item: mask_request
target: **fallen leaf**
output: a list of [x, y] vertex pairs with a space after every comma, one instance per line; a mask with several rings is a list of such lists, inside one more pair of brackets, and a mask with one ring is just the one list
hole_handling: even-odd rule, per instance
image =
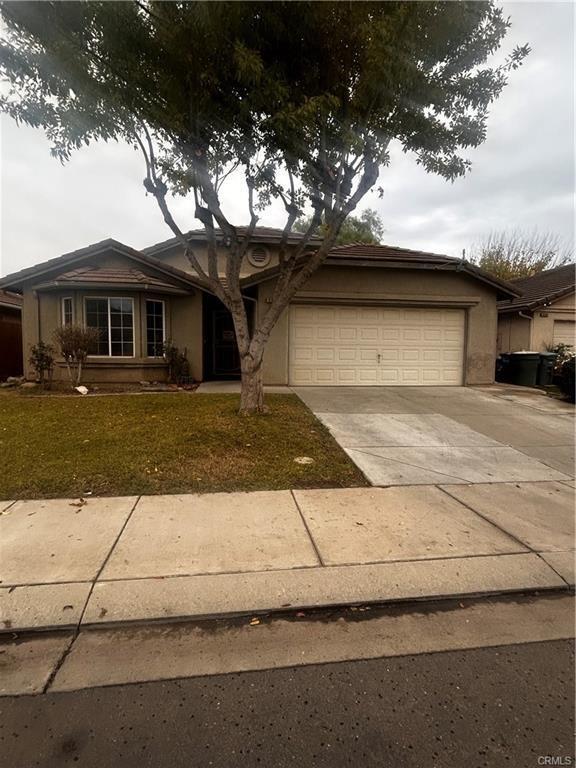
[[253, 618], [250, 622], [250, 626], [254, 626], [260, 624], [260, 620], [256, 618]]

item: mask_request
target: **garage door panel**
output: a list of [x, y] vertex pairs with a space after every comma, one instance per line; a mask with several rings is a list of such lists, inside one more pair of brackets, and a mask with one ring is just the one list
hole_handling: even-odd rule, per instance
[[576, 343], [576, 322], [568, 320], [555, 320], [553, 328], [553, 341], [554, 345], [561, 344], [565, 344], [573, 347]]
[[295, 385], [352, 386], [396, 385], [458, 385], [462, 383], [464, 336], [464, 312], [460, 310], [332, 307], [312, 306], [292, 306], [290, 320], [290, 383]]

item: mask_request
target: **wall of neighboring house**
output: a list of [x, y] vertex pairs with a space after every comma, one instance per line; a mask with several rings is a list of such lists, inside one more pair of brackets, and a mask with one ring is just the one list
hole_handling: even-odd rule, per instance
[[[386, 305], [402, 304], [415, 306], [465, 307], [467, 315], [465, 362], [465, 384], [485, 384], [494, 382], [497, 316], [495, 290], [462, 273], [421, 270], [401, 270], [385, 268], [349, 268], [326, 266], [314, 274], [295, 300], [334, 304], [343, 299]], [[265, 353], [264, 378], [266, 384], [286, 384], [288, 380], [289, 309], [283, 313], [273, 331]], [[259, 286], [258, 313], [264, 312], [273, 288], [271, 281]]]
[[507, 314], [500, 314], [498, 319], [497, 342], [497, 349], [498, 353], [508, 353], [518, 351], [531, 349], [531, 328], [532, 322], [530, 319], [522, 317], [516, 312]]
[[22, 346], [22, 328], [21, 309], [17, 307], [4, 306], [0, 304], [0, 382], [10, 376], [21, 376], [23, 371]]
[[535, 310], [533, 314], [532, 337], [532, 346], [535, 351], [545, 351], [548, 345], [554, 345], [554, 325], [555, 321], [574, 321], [576, 318], [575, 297], [573, 293], [572, 295], [563, 297], [549, 306]]

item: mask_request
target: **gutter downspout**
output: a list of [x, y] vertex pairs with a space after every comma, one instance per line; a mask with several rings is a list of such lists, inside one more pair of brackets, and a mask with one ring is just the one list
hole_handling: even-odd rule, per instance
[[529, 332], [530, 330], [529, 337], [529, 347], [531, 350], [532, 346], [532, 332], [533, 334], [532, 316], [527, 315], [522, 312], [523, 311], [518, 311], [518, 316], [524, 319], [526, 319], [530, 321]]

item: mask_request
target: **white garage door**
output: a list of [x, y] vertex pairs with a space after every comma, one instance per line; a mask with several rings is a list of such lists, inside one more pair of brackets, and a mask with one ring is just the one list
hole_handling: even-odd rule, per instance
[[292, 385], [340, 386], [379, 385], [461, 385], [463, 381], [464, 339], [465, 315], [462, 309], [428, 309], [293, 305], [291, 309], [290, 323], [289, 380]]
[[575, 339], [576, 335], [576, 323], [573, 321], [563, 321], [555, 320], [553, 328], [553, 344], [555, 345], [562, 344], [569, 345], [573, 347], [576, 343]]

